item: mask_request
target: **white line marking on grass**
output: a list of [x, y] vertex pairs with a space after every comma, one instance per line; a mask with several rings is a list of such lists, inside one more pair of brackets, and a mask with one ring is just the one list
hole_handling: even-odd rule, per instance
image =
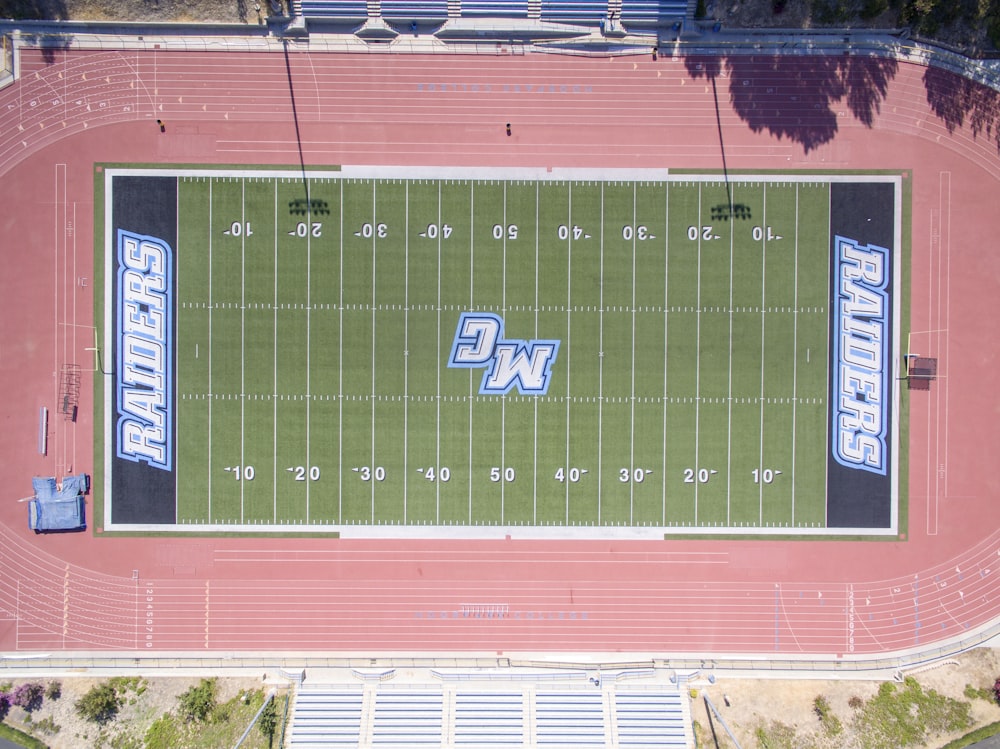
[[[797, 380], [797, 363], [798, 341], [797, 327], [799, 312], [798, 304], [799, 220], [799, 199], [800, 187], [796, 183], [795, 192], [794, 260], [793, 277], [794, 277], [793, 298], [793, 359], [792, 428], [791, 463], [791, 525], [795, 526], [796, 429], [798, 395]], [[807, 364], [809, 350], [807, 347]]]
[[[766, 231], [762, 233], [761, 246], [761, 314], [760, 387], [759, 447], [758, 466], [762, 471], [763, 463], [764, 439], [765, 347], [766, 293], [766, 266], [767, 236]], [[758, 482], [758, 524], [763, 526], [763, 504], [764, 482], [761, 478]], [[763, 207], [762, 226], [767, 226], [767, 183], [763, 182]]]
[[[273, 392], [277, 394], [278, 380], [278, 269], [278, 184], [276, 179], [273, 183], [274, 193], [274, 219], [273, 242], [274, 271], [273, 276], [274, 283], [273, 336]], [[278, 442], [277, 433], [278, 413], [277, 398], [273, 402], [272, 431], [272, 456], [273, 460], [272, 473], [275, 478], [272, 484], [273, 495], [272, 502], [273, 522], [277, 523], [277, 464]]]
[[[375, 352], [376, 324], [376, 254], [377, 230], [372, 230], [372, 253], [371, 288], [372, 311], [371, 327], [371, 388], [372, 398], [371, 421], [371, 465], [373, 470], [377, 464], [375, 456], [376, 413], [376, 386], [375, 382], [376, 370]], [[372, 210], [371, 217], [372, 227], [377, 226], [377, 194], [376, 181], [372, 180]], [[375, 492], [376, 480], [371, 480], [371, 522], [375, 523]]]
[[[474, 310], [474, 281], [475, 253], [474, 249], [475, 223], [475, 182], [471, 182], [470, 187], [470, 224], [469, 249], [470, 262], [469, 269], [470, 292], [469, 301], [469, 308]], [[468, 512], [469, 524], [472, 525], [473, 467], [473, 407], [474, 397], [469, 397], [469, 410], [468, 479], [469, 483], [468, 498]], [[470, 367], [468, 377], [468, 392], [473, 392], [473, 369]]]
[[[209, 188], [208, 203], [209, 210], [208, 223], [208, 354], [208, 392], [211, 397], [213, 391], [212, 382], [212, 353], [213, 293], [213, 233], [212, 229], [213, 217], [213, 188], [214, 180], [210, 179], [208, 183]], [[208, 456], [207, 465], [208, 470], [207, 485], [207, 522], [212, 523], [212, 400], [210, 396], [208, 403], [208, 439], [207, 452]]]
[[[240, 461], [241, 469], [245, 476], [245, 441], [246, 437], [245, 424], [245, 358], [246, 344], [245, 321], [246, 275], [245, 232], [241, 230], [241, 289], [240, 312], [241, 329], [240, 338], [241, 345], [240, 366]], [[240, 480], [240, 516], [241, 522], [245, 522], [245, 481]], [[245, 188], [246, 182], [244, 177], [241, 181], [241, 223], [245, 227]]]
[[[436, 331], [437, 339], [436, 368], [437, 374], [436, 397], [435, 448], [435, 473], [436, 479], [434, 483], [436, 510], [436, 522], [440, 523], [441, 485], [440, 477], [441, 425], [441, 314], [442, 301], [441, 294], [442, 289], [441, 234], [439, 230], [436, 243], [437, 257], [437, 267], [436, 312], [437, 320]], [[436, 221], [439, 228], [441, 224], [441, 185], [438, 181], [438, 201], [436, 216]]]
[[[695, 313], [696, 311], [696, 358], [695, 367], [696, 371], [695, 394], [695, 460], [694, 471], [699, 471], [699, 449], [700, 445], [699, 438], [700, 416], [700, 349], [701, 299], [701, 263], [702, 233], [698, 231], [697, 248], [697, 284]], [[698, 503], [699, 483], [695, 480], [694, 487], [694, 524], [698, 525]], [[699, 225], [702, 225], [702, 183], [698, 182], [698, 215]]]
[[338, 302], [338, 445], [338, 510], [339, 522], [343, 523], [343, 396], [343, 330], [344, 308], [344, 283], [343, 279], [344, 263], [343, 185], [343, 181], [339, 181], [339, 261]]
[[[733, 360], [733, 269], [735, 234], [735, 225], [730, 225], [729, 262], [729, 272], [728, 351], [727, 435], [726, 504], [727, 525], [732, 525], [731, 515], [732, 503], [732, 448]], [[733, 198], [730, 194], [730, 208], [733, 204]], [[729, 189], [736, 189], [734, 185]]]
[[[629, 443], [630, 455], [629, 459], [630, 471], [634, 471], [635, 461], [634, 457], [635, 423], [635, 361], [636, 295], [636, 232], [632, 233], [632, 273], [631, 286], [632, 290], [631, 303], [631, 353], [630, 376], [630, 432]], [[629, 482], [629, 490], [630, 508], [629, 521], [630, 525], [634, 523], [634, 502], [635, 484], [634, 480]], [[633, 202], [632, 225], [636, 225], [638, 220], [636, 204], [637, 194], [637, 184], [633, 182]]]
[[[534, 280], [535, 284], [534, 305], [535, 309], [534, 318], [534, 339], [538, 340], [538, 310], [539, 262], [539, 202], [539, 183], [535, 181], [535, 247]], [[538, 466], [538, 401], [536, 397], [533, 401], [533, 507], [532, 523], [537, 523]]]
[[403, 439], [403, 523], [407, 523], [408, 511], [408, 407], [409, 403], [408, 384], [408, 373], [409, 339], [408, 335], [409, 315], [409, 189], [410, 181], [408, 179], [405, 183], [404, 216], [404, 349], [403, 371], [404, 381], [403, 406], [404, 416]]
[[669, 232], [666, 228], [670, 226], [669, 205], [670, 183], [664, 185], [665, 193], [664, 214], [665, 218], [664, 231], [664, 248], [665, 258], [663, 315], [664, 319], [664, 357], [665, 361], [663, 379], [663, 416], [662, 437], [663, 441], [662, 482], [662, 512], [661, 525], [666, 526], [667, 459], [667, 408], [668, 368], [667, 364], [669, 315], [668, 291], [669, 287]]
[[[506, 308], [507, 243], [508, 239], [507, 228], [507, 184], [506, 180], [503, 184], [503, 226], [501, 288], [501, 312], [506, 313]], [[506, 453], [506, 396], [501, 396], [501, 469], [504, 473], [500, 482], [501, 497], [500, 508], [500, 522], [503, 523], [505, 515], [505, 495]]]
[[[570, 358], [572, 349], [571, 345], [572, 295], [572, 269], [573, 237], [571, 231], [568, 236], [567, 250], [566, 325], [566, 342], [564, 358], [566, 371], [566, 430], [565, 453], [565, 471], [570, 465], [571, 384]], [[572, 225], [572, 181], [568, 185], [567, 225]], [[565, 514], [565, 523], [569, 523], [569, 485], [567, 481], [564, 486]], [[537, 294], [536, 296], [536, 308], [538, 305]]]
[[603, 464], [603, 383], [604, 343], [603, 334], [604, 312], [604, 256], [605, 216], [605, 184], [601, 182], [601, 200], [600, 223], [601, 236], [600, 243], [600, 259], [599, 278], [601, 279], [599, 297], [599, 359], [598, 364], [599, 376], [598, 399], [598, 465], [597, 469], [598, 477], [598, 515], [597, 522], [600, 526], [602, 514], [602, 486]]

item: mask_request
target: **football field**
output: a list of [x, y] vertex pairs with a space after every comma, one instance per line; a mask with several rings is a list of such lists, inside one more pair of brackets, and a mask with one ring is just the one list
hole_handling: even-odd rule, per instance
[[674, 534], [891, 534], [898, 525], [901, 403], [897, 370], [906, 328], [901, 311], [903, 180], [897, 175], [681, 175], [664, 172], [365, 169], [314, 171], [104, 168], [100, 182], [104, 280], [97, 288], [103, 346], [114, 372], [101, 384], [97, 439], [103, 459], [104, 527], [108, 530], [335, 531], [345, 535], [491, 534], [601, 536], [612, 531], [651, 538]]

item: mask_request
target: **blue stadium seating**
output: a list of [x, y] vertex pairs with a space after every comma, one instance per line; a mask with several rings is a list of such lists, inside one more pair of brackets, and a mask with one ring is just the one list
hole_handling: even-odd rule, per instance
[[528, 18], [528, 0], [462, 0], [461, 9], [462, 17], [488, 18], [492, 17], [505, 18]]
[[416, 20], [431, 21], [445, 21], [448, 16], [448, 0], [381, 0], [381, 16], [387, 20], [410, 21]]
[[688, 12], [688, 4], [686, 0], [623, 0], [621, 14], [621, 20], [626, 26], [630, 23], [656, 24], [685, 17]]
[[311, 18], [348, 19], [366, 18], [368, 13], [366, 0], [301, 0], [301, 16]]
[[542, 0], [541, 7], [541, 21], [595, 25], [608, 16], [608, 0]]

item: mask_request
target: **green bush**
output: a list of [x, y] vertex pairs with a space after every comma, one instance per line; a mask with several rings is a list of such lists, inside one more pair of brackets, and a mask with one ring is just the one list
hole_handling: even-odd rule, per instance
[[121, 705], [121, 699], [115, 687], [109, 681], [92, 688], [75, 703], [76, 712], [86, 720], [100, 724], [104, 724], [115, 718]]
[[175, 717], [166, 712], [162, 717], [151, 724], [144, 737], [144, 743], [145, 749], [171, 749], [181, 745], [184, 734]]
[[264, 707], [258, 720], [258, 727], [262, 734], [271, 742], [277, 729], [278, 719], [278, 712], [276, 699], [271, 699]]
[[203, 721], [212, 711], [216, 706], [216, 679], [202, 679], [199, 685], [190, 688], [178, 697], [182, 715], [187, 722], [198, 721]]
[[901, 690], [891, 682], [882, 683], [877, 694], [855, 713], [853, 724], [860, 737], [863, 749], [902, 749], [906, 747], [924, 745], [933, 735], [964, 730], [971, 724], [969, 703], [949, 698], [933, 690], [924, 691], [918, 682], [911, 677], [906, 677]]

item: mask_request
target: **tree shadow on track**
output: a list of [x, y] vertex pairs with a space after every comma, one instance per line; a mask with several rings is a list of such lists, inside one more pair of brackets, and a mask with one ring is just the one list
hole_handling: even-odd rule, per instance
[[715, 84], [715, 78], [728, 78], [730, 102], [735, 113], [756, 133], [764, 131], [799, 144], [808, 152], [831, 141], [838, 131], [836, 105], [842, 102], [860, 123], [871, 128], [899, 64], [894, 59], [846, 54], [818, 56], [753, 56], [735, 55], [718, 58], [689, 57], [684, 61], [688, 71], [695, 78], [703, 77]]
[[977, 138], [981, 135], [992, 138], [1000, 152], [1000, 95], [989, 87], [947, 71], [928, 66], [923, 76], [928, 104], [933, 112], [941, 119], [950, 134], [967, 124], [972, 135]]

